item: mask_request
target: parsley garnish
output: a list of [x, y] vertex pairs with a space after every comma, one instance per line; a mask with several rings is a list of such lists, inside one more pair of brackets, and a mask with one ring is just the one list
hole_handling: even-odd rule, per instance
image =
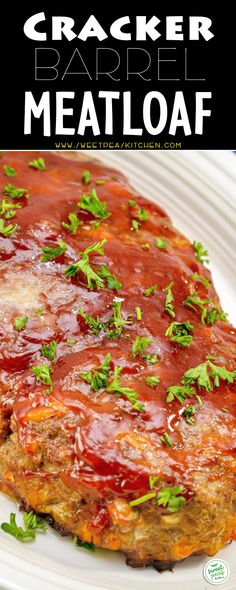
[[167, 445], [165, 446], [171, 447], [173, 446], [172, 443], [171, 439], [168, 433], [166, 431], [164, 434], [160, 436], [160, 440], [165, 444]]
[[28, 512], [30, 513], [24, 512], [23, 513], [23, 518], [25, 526], [27, 530], [41, 530], [45, 532], [46, 531], [46, 527], [45, 520], [41, 517], [36, 514], [32, 511]]
[[151, 490], [155, 487], [158, 482], [159, 477], [155, 475], [150, 475], [149, 478], [149, 486]]
[[137, 506], [147, 501], [156, 497], [156, 492], [150, 492], [136, 499], [129, 502], [129, 506], [132, 507]]
[[53, 388], [53, 384], [51, 378], [52, 369], [47, 365], [45, 364], [40, 364], [42, 365], [35, 366], [31, 369], [34, 374], [35, 374], [37, 382], [42, 383], [45, 385], [49, 385], [49, 387], [46, 391], [45, 393], [49, 393], [51, 392]]
[[159, 376], [155, 376], [151, 375], [150, 376], [146, 376], [145, 381], [145, 382], [149, 387], [154, 388], [155, 388], [160, 381], [160, 377]]
[[194, 292], [193, 294], [188, 296], [186, 300], [182, 304], [192, 309], [197, 313], [199, 308], [201, 311], [201, 324], [213, 325], [218, 320], [227, 321], [227, 314], [224, 312], [219, 310], [215, 305], [210, 308], [206, 307], [212, 302], [208, 299], [202, 299]]
[[[12, 210], [15, 209], [20, 209], [22, 205], [18, 204], [9, 202], [7, 199], [3, 198], [0, 205], [0, 215], [5, 215], [5, 218], [11, 218], [12, 217], [15, 215], [15, 211]], [[10, 213], [10, 217], [9, 217], [9, 213]]]
[[43, 262], [47, 262], [53, 260], [57, 258], [66, 252], [67, 248], [67, 244], [63, 241], [59, 241], [56, 248], [50, 247], [42, 247], [41, 250], [43, 253], [40, 259]]
[[27, 323], [29, 319], [28, 316], [22, 316], [15, 318], [14, 323], [15, 326], [18, 331], [20, 331], [24, 328]]
[[137, 321], [141, 321], [142, 319], [142, 312], [140, 307], [138, 305], [137, 307], [136, 305], [135, 310]]
[[42, 170], [41, 171], [46, 169], [45, 161], [44, 158], [40, 157], [37, 159], [35, 159], [30, 162], [29, 163], [29, 167], [31, 167], [38, 170]]
[[165, 335], [169, 337], [171, 341], [176, 343], [181, 347], [189, 347], [190, 343], [193, 339], [193, 337], [188, 333], [194, 332], [194, 328], [190, 323], [189, 321], [185, 322], [172, 322], [167, 329]]
[[48, 345], [42, 345], [41, 348], [41, 355], [45, 357], [52, 361], [54, 361], [55, 360], [56, 350], [58, 342], [56, 340], [52, 340]]
[[120, 384], [119, 379], [119, 375], [123, 368], [119, 366], [115, 366], [114, 369], [114, 373], [112, 382], [106, 387], [106, 391], [108, 392], [115, 393], [116, 396], [119, 397], [123, 396], [127, 398], [131, 404], [133, 408], [139, 412], [144, 412], [144, 405], [136, 400], [138, 400], [138, 393], [132, 389], [128, 387], [122, 387]]
[[195, 406], [187, 406], [184, 411], [183, 414], [187, 423], [190, 425], [192, 425], [194, 424], [194, 420], [193, 416], [195, 415], [196, 411]]
[[29, 198], [28, 197], [28, 190], [23, 188], [18, 188], [13, 185], [9, 183], [8, 183], [4, 185], [4, 189], [3, 190], [4, 194], [5, 194], [13, 199], [17, 199], [23, 197]]
[[167, 311], [171, 317], [175, 317], [174, 307], [173, 305], [174, 297], [172, 292], [173, 282], [173, 281], [164, 289], [163, 289], [167, 294], [166, 293], [165, 307], [165, 311]]
[[210, 287], [211, 283], [211, 281], [205, 277], [197, 273], [193, 273], [190, 278], [195, 281], [200, 281], [206, 288]]
[[96, 179], [98, 180], [95, 180], [95, 184], [98, 185], [104, 185], [105, 184], [105, 180], [100, 179]]
[[143, 244], [142, 243], [141, 247], [143, 250], [147, 250], [147, 252], [150, 248], [150, 244], [148, 242]]
[[147, 363], [154, 364], [158, 363], [157, 362], [157, 356], [154, 354], [148, 353], [144, 353], [144, 352], [149, 345], [152, 344], [152, 340], [148, 337], [143, 337], [137, 336], [132, 346], [132, 350], [131, 359], [135, 358], [138, 354], [139, 355], [147, 361]]
[[106, 324], [101, 322], [101, 321], [98, 316], [97, 316], [96, 320], [92, 315], [86, 313], [80, 308], [79, 308], [77, 313], [85, 320], [85, 324], [90, 328], [91, 333], [98, 335], [101, 330], [106, 328]]
[[184, 497], [180, 495], [184, 490], [184, 486], [175, 486], [171, 487], [164, 487], [158, 492], [156, 501], [157, 505], [165, 507], [167, 507], [170, 512], [176, 512], [182, 507], [185, 502], [185, 498]]
[[94, 217], [102, 221], [103, 220], [107, 218], [112, 214], [107, 211], [107, 203], [105, 202], [101, 202], [99, 198], [95, 189], [92, 189], [89, 196], [85, 194], [82, 195], [80, 200], [81, 201], [77, 203], [77, 205], [80, 209], [85, 210], [92, 214]]
[[137, 204], [135, 200], [131, 199], [128, 201], [128, 205], [133, 208], [134, 206], [135, 208]]
[[1, 234], [5, 237], [10, 237], [14, 232], [15, 234], [16, 228], [17, 230], [17, 225], [13, 226], [15, 225], [10, 224], [6, 226], [5, 225], [5, 221], [2, 219], [0, 219], [0, 234]]
[[131, 220], [132, 229], [136, 231], [138, 231], [141, 226], [141, 223], [135, 220]]
[[170, 386], [167, 390], [167, 395], [166, 402], [168, 403], [172, 402], [175, 398], [182, 404], [184, 403], [188, 396], [189, 397], [190, 397], [196, 393], [195, 389], [186, 385], [178, 385], [174, 386]]
[[69, 338], [66, 342], [67, 346], [72, 346], [76, 344], [78, 342], [74, 339]]
[[81, 374], [82, 379], [86, 381], [90, 385], [92, 390], [97, 391], [102, 388], [105, 388], [108, 384], [108, 379], [110, 371], [111, 355], [107, 353], [105, 360], [103, 364], [92, 369], [90, 372], [84, 371]]
[[82, 174], [82, 180], [83, 184], [87, 185], [88, 184], [91, 182], [91, 176], [90, 171], [86, 170], [84, 170]]
[[146, 297], [148, 297], [156, 293], [157, 289], [157, 285], [155, 284], [149, 288], [144, 290], [143, 293]]
[[95, 285], [97, 289], [101, 289], [104, 285], [104, 280], [100, 277], [96, 273], [91, 267], [89, 258], [89, 254], [94, 252], [100, 255], [104, 255], [103, 247], [106, 242], [105, 239], [100, 242], [95, 242], [90, 246], [80, 253], [81, 259], [69, 266], [65, 271], [66, 276], [71, 277], [75, 277], [79, 271], [84, 274], [87, 279], [89, 289], [93, 290]]
[[78, 229], [82, 224], [82, 222], [78, 217], [76, 213], [70, 213], [69, 212], [68, 219], [70, 223], [62, 222], [61, 223], [62, 227], [67, 230], [71, 232], [72, 234], [76, 234]]
[[16, 519], [16, 514], [11, 512], [10, 517], [10, 521], [9, 523], [5, 522], [1, 524], [1, 529], [5, 532], [15, 537], [17, 540], [22, 541], [27, 540], [34, 540], [35, 538], [35, 531], [33, 530], [25, 530], [20, 526], [18, 526], [15, 519]]
[[16, 175], [16, 171], [11, 167], [7, 165], [5, 165], [3, 166], [5, 175], [9, 177], [15, 177]]
[[208, 252], [200, 242], [198, 242], [194, 241], [193, 244], [194, 252], [196, 257], [199, 262], [203, 264], [206, 263], [208, 264], [209, 262], [208, 256]]
[[214, 364], [209, 360], [199, 365], [186, 371], [184, 374], [182, 381], [184, 384], [188, 385], [192, 384], [196, 382], [199, 390], [205, 389], [207, 391], [211, 391], [214, 387], [218, 387], [220, 384], [220, 380], [227, 381], [225, 382], [232, 383], [236, 378], [236, 371], [229, 371], [224, 367], [219, 366]]
[[159, 249], [167, 249], [167, 243], [165, 239], [161, 237], [160, 237], [158, 238], [157, 238], [155, 242], [155, 246]]
[[124, 326], [132, 324], [132, 320], [127, 320], [123, 317], [121, 309], [122, 302], [121, 300], [117, 300], [115, 299], [112, 304], [113, 310], [113, 316], [109, 319], [109, 323], [111, 323], [115, 328], [115, 330], [113, 330], [109, 331], [109, 337], [115, 338], [120, 337]]
[[117, 291], [121, 289], [122, 285], [117, 279], [114, 274], [111, 273], [109, 269], [106, 265], [102, 264], [98, 270], [97, 273], [101, 278], [105, 279], [107, 283], [107, 287], [112, 290], [117, 290]]
[[149, 219], [149, 215], [147, 211], [142, 207], [138, 210], [138, 211], [134, 213], [134, 215], [140, 222], [147, 221]]
[[76, 536], [74, 536], [73, 539], [73, 543], [77, 546], [84, 548], [90, 551], [95, 552], [96, 550], [96, 546], [92, 543], [88, 542], [84, 542], [80, 541], [80, 539]]

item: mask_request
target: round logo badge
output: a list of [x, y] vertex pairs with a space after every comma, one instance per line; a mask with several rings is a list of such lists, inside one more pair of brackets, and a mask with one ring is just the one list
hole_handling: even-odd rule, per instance
[[227, 581], [230, 575], [230, 570], [229, 566], [224, 560], [220, 559], [211, 559], [205, 564], [203, 572], [204, 577], [206, 581], [213, 585], [221, 584]]

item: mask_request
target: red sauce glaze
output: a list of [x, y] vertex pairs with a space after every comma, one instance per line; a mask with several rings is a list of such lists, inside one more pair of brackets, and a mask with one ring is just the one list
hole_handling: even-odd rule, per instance
[[[212, 284], [207, 287], [190, 277], [196, 272], [210, 280], [210, 272], [197, 261], [191, 244], [174, 228], [164, 211], [132, 190], [121, 173], [105, 167], [99, 161], [64, 157], [56, 153], [11, 152], [1, 156], [1, 185], [8, 183], [28, 189], [30, 197], [13, 200], [23, 206], [11, 220], [5, 220], [5, 224], [17, 224], [17, 231], [10, 238], [0, 235], [1, 281], [0, 288], [2, 315], [0, 336], [1, 406], [13, 413], [21, 446], [27, 454], [34, 455], [36, 434], [35, 421], [68, 417], [63, 427], [66, 434], [70, 464], [60, 468], [60, 475], [65, 484], [74, 489], [82, 482], [104, 493], [110, 490], [120, 494], [139, 495], [149, 489], [149, 474], [157, 474], [167, 483], [181, 483], [186, 486], [186, 494], [191, 494], [191, 470], [205, 468], [221, 454], [235, 454], [232, 433], [236, 427], [236, 385], [223, 382], [212, 392], [198, 392], [204, 402], [201, 410], [191, 397], [182, 407], [177, 400], [166, 404], [166, 388], [179, 383], [185, 371], [205, 361], [207, 355], [214, 355], [222, 366], [235, 371], [236, 331], [230, 324], [218, 320], [212, 327], [201, 324], [201, 315], [183, 305], [183, 301], [193, 292], [219, 306], [219, 300]], [[81, 275], [71, 279], [65, 276], [64, 270], [79, 258], [79, 253], [92, 244], [105, 238], [104, 255], [90, 254], [90, 261], [94, 270], [104, 263], [123, 285], [118, 293], [107, 288], [88, 290], [85, 277]], [[103, 363], [108, 352], [111, 356], [113, 365], [120, 365], [123, 369], [119, 377], [121, 385], [137, 391], [139, 402], [144, 405], [144, 412], [138, 412], [124, 396], [119, 397], [102, 389], [95, 393], [81, 377], [81, 373]], [[113, 314], [112, 304], [115, 297], [121, 298], [123, 318], [133, 313], [131, 325], [125, 325], [119, 339], [109, 339], [104, 331], [95, 336], [77, 312], [79, 308], [104, 322]], [[88, 193], [95, 188], [100, 200], [106, 202], [110, 216], [95, 229], [93, 215], [76, 207], [82, 193]], [[181, 348], [164, 334], [173, 320], [179, 322], [190, 321], [194, 328], [193, 340], [188, 348]], [[150, 366], [140, 355], [131, 360], [132, 345], [137, 335], [148, 337], [153, 341], [146, 352], [158, 355], [158, 363]], [[195, 437], [193, 444], [185, 444], [195, 427], [187, 424], [183, 416], [184, 407], [193, 403], [196, 407], [196, 423], [208, 427], [205, 436]], [[46, 386], [37, 384], [31, 367], [42, 364], [51, 365], [53, 388], [49, 394]], [[67, 252], [53, 261], [45, 263], [40, 260], [42, 246], [54, 247], [59, 240], [67, 243]], [[83, 223], [75, 235], [62, 227], [71, 212], [76, 212]], [[175, 320], [165, 310], [166, 288], [173, 281]], [[55, 363], [42, 356], [41, 347], [53, 340], [58, 341]], [[132, 228], [132, 221], [140, 207], [145, 207], [150, 219], [141, 222], [139, 232]], [[29, 167], [29, 161], [44, 156], [46, 169], [42, 171]], [[26, 315], [29, 321], [20, 332], [14, 327], [14, 318]], [[144, 382], [147, 375], [160, 376], [160, 383], [152, 389]], [[4, 163], [14, 168], [17, 175], [9, 179], [3, 172]], [[157, 236], [167, 240], [167, 249], [158, 249], [155, 244]], [[167, 447], [159, 437], [167, 432], [171, 438], [173, 446]], [[91, 182], [86, 186], [82, 181], [83, 170], [90, 170]], [[156, 293], [147, 298], [143, 292], [156, 283]], [[135, 311], [137, 305], [142, 311], [142, 320], [137, 321]], [[134, 198], [137, 204], [135, 208], [128, 204]], [[213, 417], [215, 426], [210, 433], [210, 427]], [[100, 179], [105, 184], [95, 184]]]

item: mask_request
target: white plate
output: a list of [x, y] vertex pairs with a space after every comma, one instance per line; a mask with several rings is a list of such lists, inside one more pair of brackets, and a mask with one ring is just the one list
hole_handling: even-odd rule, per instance
[[[236, 216], [236, 157], [231, 152], [215, 151], [198, 152], [194, 151], [154, 152], [150, 151], [124, 152], [107, 151], [92, 154], [106, 163], [121, 169], [128, 177], [131, 183], [144, 195], [164, 207], [171, 216], [176, 226], [192, 240], [197, 239], [203, 242], [208, 248], [212, 264], [213, 276], [225, 310], [229, 312], [231, 320], [236, 323], [234, 299], [236, 290], [236, 249], [235, 238]], [[22, 544], [0, 531], [0, 589], [11, 590], [152, 590], [204, 590], [212, 588], [203, 578], [203, 567], [209, 558], [202, 557], [189, 559], [175, 567], [174, 573], [166, 572], [159, 574], [154, 569], [136, 570], [126, 567], [123, 556], [112, 552], [99, 550], [94, 555], [84, 549], [75, 548], [69, 539], [60, 537], [50, 529], [46, 535], [39, 535], [33, 544]], [[229, 564], [231, 572], [229, 580], [221, 585], [222, 590], [235, 590], [236, 582], [235, 543], [222, 550], [218, 555]], [[8, 520], [10, 511], [17, 511], [14, 503], [1, 495], [0, 521]]]

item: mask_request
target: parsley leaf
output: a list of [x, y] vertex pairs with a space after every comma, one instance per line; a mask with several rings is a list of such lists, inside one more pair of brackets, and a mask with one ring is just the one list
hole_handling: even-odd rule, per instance
[[167, 403], [171, 403], [175, 398], [182, 404], [184, 403], [188, 396], [189, 397], [190, 397], [196, 393], [195, 389], [186, 385], [180, 386], [182, 385], [178, 385], [174, 386], [170, 386], [167, 390], [167, 396], [166, 401]]
[[158, 481], [159, 477], [155, 475], [150, 475], [149, 478], [149, 486], [151, 490], [155, 487]]
[[148, 337], [143, 336], [145, 337], [136, 336], [136, 338], [133, 344], [132, 348], [132, 352], [131, 357], [132, 359], [139, 355], [143, 357], [143, 354], [147, 347], [151, 344], [152, 344], [152, 340]]
[[141, 223], [135, 220], [131, 220], [131, 225], [133, 230], [138, 231], [141, 226]]
[[165, 446], [171, 447], [173, 446], [172, 443], [171, 439], [168, 433], [166, 431], [164, 434], [160, 436], [160, 440], [165, 444], [167, 445]]
[[15, 318], [14, 323], [15, 326], [18, 331], [20, 331], [24, 328], [27, 323], [29, 319], [28, 316], [22, 316]]
[[138, 211], [134, 213], [134, 215], [140, 222], [147, 221], [149, 219], [149, 215], [145, 208], [141, 207]]
[[1, 234], [5, 237], [10, 237], [14, 232], [15, 234], [16, 228], [17, 230], [17, 225], [13, 226], [15, 225], [10, 224], [6, 226], [5, 225], [5, 221], [2, 219], [0, 219], [0, 234]]
[[[2, 215], [7, 214], [14, 209], [20, 209], [22, 205], [18, 204], [9, 202], [7, 199], [3, 198], [0, 205], [0, 215]], [[10, 218], [6, 216], [8, 215], [5, 215], [5, 218]], [[11, 214], [11, 218], [12, 217], [15, 215]]]
[[164, 487], [160, 489], [157, 495], [156, 503], [160, 506], [167, 507], [170, 512], [176, 512], [182, 507], [185, 502], [185, 498], [184, 497], [180, 495], [184, 490], [184, 486], [175, 486], [171, 487]]
[[112, 304], [113, 310], [113, 316], [109, 319], [109, 323], [111, 323], [115, 328], [115, 330], [113, 330], [109, 331], [109, 337], [113, 338], [117, 338], [120, 337], [124, 326], [132, 324], [132, 320], [127, 320], [123, 317], [121, 309], [122, 301], [118, 299], [118, 300], [115, 299]]
[[137, 506], [147, 501], [156, 497], [156, 492], [150, 492], [146, 494], [129, 502], [129, 506], [132, 507]]
[[136, 305], [135, 310], [137, 321], [141, 321], [142, 319], [142, 312], [140, 307], [138, 305], [137, 307]]
[[135, 200], [131, 199], [128, 201], [128, 204], [131, 208], [136, 207], [137, 204]]
[[90, 171], [86, 170], [84, 170], [82, 174], [82, 180], [83, 184], [87, 185], [88, 184], [91, 182], [91, 176]]
[[96, 552], [96, 546], [92, 543], [88, 542], [84, 542], [80, 540], [77, 536], [74, 536], [73, 539], [73, 541], [75, 545], [86, 549], [92, 552]]
[[184, 411], [183, 414], [187, 423], [190, 425], [192, 425], [194, 424], [194, 420], [193, 416], [195, 415], [196, 411], [195, 406], [187, 406]]
[[23, 513], [23, 518], [25, 526], [27, 530], [41, 530], [45, 532], [46, 530], [46, 524], [44, 519], [36, 514], [32, 511], [28, 512], [30, 513], [24, 512]]
[[71, 277], [75, 277], [79, 271], [84, 274], [87, 279], [89, 289], [93, 290], [95, 285], [98, 290], [104, 286], [104, 282], [102, 278], [98, 276], [98, 274], [92, 269], [89, 258], [89, 254], [94, 252], [100, 255], [104, 255], [103, 247], [106, 242], [105, 239], [100, 242], [95, 242], [90, 246], [80, 253], [81, 259], [69, 266], [65, 271], [66, 276]]
[[40, 259], [43, 262], [47, 262], [53, 260], [54, 260], [66, 252], [67, 248], [67, 244], [63, 241], [59, 241], [56, 248], [50, 247], [42, 247], [41, 250], [43, 253]]
[[16, 176], [16, 172], [15, 172], [14, 168], [11, 167], [7, 165], [5, 165], [3, 166], [5, 175], [9, 177], [14, 177]]
[[193, 273], [190, 278], [195, 281], [200, 281], [206, 288], [210, 287], [211, 283], [211, 281], [205, 277], [197, 273]]
[[154, 388], [155, 388], [160, 381], [160, 377], [159, 376], [149, 375], [151, 376], [147, 376], [146, 375], [145, 382], [149, 387]]
[[25, 530], [20, 526], [17, 525], [16, 520], [16, 514], [11, 512], [10, 517], [10, 523], [5, 522], [1, 524], [1, 529], [5, 532], [13, 536], [18, 540], [20, 541], [29, 540], [34, 540], [35, 538], [35, 531], [31, 529], [32, 530]]
[[112, 290], [117, 290], [117, 291], [121, 289], [122, 285], [116, 278], [114, 274], [111, 273], [108, 267], [104, 264], [102, 264], [98, 270], [97, 273], [101, 278], [106, 279], [107, 285], [108, 288]]
[[157, 289], [157, 285], [155, 284], [149, 288], [144, 290], [143, 293], [146, 297], [148, 297], [156, 293]]
[[97, 316], [96, 320], [92, 315], [86, 313], [80, 308], [79, 308], [77, 313], [85, 320], [85, 324], [90, 328], [91, 333], [98, 335], [101, 330], [106, 328], [106, 324], [101, 322], [101, 321], [98, 316]]
[[161, 237], [160, 237], [158, 238], [157, 238], [155, 242], [155, 246], [159, 249], [167, 249], [167, 243], [165, 239]]
[[176, 343], [181, 347], [189, 347], [191, 342], [193, 338], [189, 333], [190, 332], [194, 332], [194, 328], [190, 323], [189, 321], [185, 322], [172, 322], [168, 327], [165, 334], [167, 336], [171, 339], [169, 340]]
[[49, 385], [49, 387], [46, 391], [46, 393], [51, 393], [49, 392], [53, 390], [53, 385], [51, 377], [52, 370], [49, 366], [45, 364], [41, 364], [41, 365], [34, 366], [31, 370], [35, 374], [37, 382], [42, 383], [45, 385]]
[[[207, 391], [211, 391], [214, 387], [218, 387], [220, 384], [220, 379], [229, 383], [233, 383], [234, 380], [236, 380], [236, 371], [229, 371], [224, 367], [219, 366], [214, 364], [209, 360], [199, 365], [186, 371], [183, 376], [182, 382], [187, 385], [192, 384], [196, 382], [199, 390], [205, 389]], [[212, 379], [213, 381], [213, 387], [212, 384]]]
[[17, 198], [25, 197], [28, 198], [29, 194], [28, 195], [28, 190], [23, 188], [18, 188], [13, 185], [9, 183], [8, 183], [4, 185], [3, 193], [14, 199]]
[[202, 313], [201, 314], [201, 322], [204, 326], [206, 324], [209, 325], [213, 325], [218, 320], [227, 321], [227, 314], [224, 312], [219, 310], [216, 306], [208, 307], [212, 302], [208, 299], [202, 299], [194, 292], [193, 294], [188, 296], [186, 300], [182, 304], [192, 309], [197, 313], [199, 309]]
[[46, 169], [45, 161], [44, 158], [40, 157], [37, 159], [35, 159], [30, 162], [29, 163], [29, 167], [31, 167], [38, 170], [42, 170], [41, 171]]
[[175, 317], [174, 307], [173, 305], [174, 297], [172, 292], [173, 282], [173, 281], [162, 291], [165, 291], [167, 293], [165, 303], [165, 311], [167, 311], [171, 317]]
[[138, 393], [132, 389], [128, 387], [123, 387], [120, 385], [119, 378], [120, 372], [122, 371], [122, 367], [118, 366], [114, 366], [114, 372], [113, 379], [109, 386], [105, 388], [107, 392], [115, 393], [116, 396], [119, 397], [123, 396], [127, 398], [131, 404], [133, 408], [139, 412], [144, 412], [144, 405], [136, 400], [138, 400]]
[[110, 371], [111, 355], [107, 353], [105, 360], [103, 364], [92, 369], [91, 372], [83, 371], [80, 376], [85, 381], [90, 385], [93, 391], [97, 391], [102, 388], [105, 388], [108, 384], [108, 379]]
[[69, 213], [68, 217], [68, 221], [71, 223], [61, 222], [62, 227], [67, 230], [71, 232], [72, 234], [76, 234], [78, 229], [82, 224], [82, 222], [78, 217], [76, 213]]
[[107, 203], [105, 202], [101, 202], [99, 198], [95, 189], [92, 189], [89, 196], [85, 194], [82, 195], [80, 200], [81, 201], [77, 203], [77, 205], [80, 209], [88, 211], [90, 213], [96, 218], [102, 221], [103, 220], [107, 218], [112, 214], [107, 211]]
[[56, 350], [58, 342], [56, 340], [52, 340], [49, 344], [50, 345], [42, 345], [41, 348], [41, 354], [45, 357], [52, 361], [54, 361], [55, 360]]
[[198, 242], [194, 241], [193, 244], [194, 252], [196, 257], [199, 262], [203, 264], [206, 263], [208, 264], [209, 262], [208, 256], [208, 252], [200, 242]]

